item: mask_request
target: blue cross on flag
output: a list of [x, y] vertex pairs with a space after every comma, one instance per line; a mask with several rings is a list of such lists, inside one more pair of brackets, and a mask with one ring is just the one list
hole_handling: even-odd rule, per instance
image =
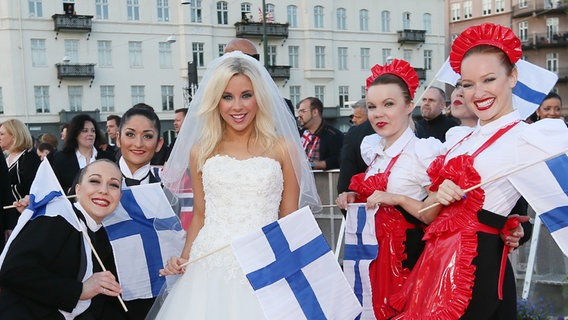
[[234, 241], [231, 245], [239, 263], [255, 292], [267, 319], [354, 319], [361, 311], [361, 307], [349, 285], [317, 224], [309, 207], [305, 207], [277, 221]]
[[159, 276], [159, 270], [163, 268], [171, 256], [179, 255], [185, 243], [185, 232], [181, 227], [179, 219], [174, 213], [159, 183], [155, 183], [129, 187], [123, 190], [120, 204], [114, 213], [102, 221], [108, 235], [113, 251], [119, 280], [123, 289], [122, 298], [127, 301], [136, 299], [157, 297], [167, 278]]
[[372, 293], [369, 272], [369, 266], [372, 261], [376, 259], [378, 252], [378, 244], [375, 233], [375, 214], [379, 208], [376, 208], [367, 210], [365, 203], [354, 203], [348, 205], [345, 228], [345, 249], [343, 266], [345, 275], [356, 296], [363, 307], [363, 311], [359, 319], [375, 319], [372, 303]]

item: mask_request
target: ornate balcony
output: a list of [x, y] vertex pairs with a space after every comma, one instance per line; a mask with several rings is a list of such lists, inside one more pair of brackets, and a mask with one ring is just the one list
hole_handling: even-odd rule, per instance
[[94, 68], [95, 64], [87, 64], [65, 63], [56, 63], [57, 73], [57, 78], [60, 80], [59, 83], [60, 86], [62, 79], [91, 79], [90, 87], [94, 79], [95, 75], [95, 70]]
[[[259, 37], [263, 37], [263, 24], [260, 22], [244, 22], [243, 21], [235, 23], [236, 31], [236, 37], [243, 38]], [[266, 33], [267, 37], [274, 38], [279, 38], [284, 39], [288, 38], [288, 23], [283, 24], [279, 23], [266, 23]]]
[[514, 5], [512, 9], [513, 14], [513, 18], [520, 18], [539, 15], [543, 13], [552, 14], [564, 13], [568, 7], [563, 1], [553, 0], [528, 0], [521, 4]]
[[535, 33], [529, 36], [529, 37], [526, 41], [522, 41], [522, 46], [523, 50], [527, 50], [545, 48], [563, 48], [568, 47], [568, 31], [562, 31], [557, 33]]
[[407, 43], [424, 43], [425, 41], [425, 36], [426, 30], [419, 30], [403, 29], [405, 30], [401, 30], [397, 31], [398, 37], [398, 43], [402, 44]]
[[289, 66], [270, 65], [272, 66], [267, 66], [267, 69], [269, 73], [274, 80], [280, 80], [284, 79], [288, 80], [290, 77], [290, 66]]
[[[87, 39], [89, 38], [92, 27], [92, 20], [93, 16], [87, 15], [58, 14], [52, 15], [54, 23], [54, 30], [58, 34], [60, 32], [77, 32], [88, 33]], [[57, 34], [56, 38], [57, 40]]]

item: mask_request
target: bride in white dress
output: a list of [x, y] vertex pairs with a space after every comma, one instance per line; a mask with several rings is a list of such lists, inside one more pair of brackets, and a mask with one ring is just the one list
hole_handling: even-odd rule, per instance
[[[161, 275], [184, 274], [170, 290], [155, 319], [263, 319], [264, 315], [251, 287], [237, 263], [229, 245], [231, 241], [268, 224], [306, 205], [318, 206], [319, 200], [305, 154], [301, 148], [295, 120], [265, 68], [256, 60], [239, 52], [231, 52], [213, 61], [200, 84], [165, 170], [165, 186], [175, 190], [189, 159], [189, 167], [194, 193], [194, 216], [188, 231], [186, 244], [180, 257], [172, 257]], [[196, 261], [182, 267], [188, 261]]]

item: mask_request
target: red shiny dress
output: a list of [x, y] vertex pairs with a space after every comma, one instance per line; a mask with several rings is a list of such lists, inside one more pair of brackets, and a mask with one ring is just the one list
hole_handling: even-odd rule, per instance
[[[471, 300], [475, 280], [476, 265], [472, 263], [479, 251], [478, 242], [478, 231], [497, 236], [502, 228], [508, 230], [514, 226], [509, 223], [498, 227], [487, 225], [479, 219], [485, 198], [485, 192], [481, 187], [467, 193], [466, 198], [442, 208], [438, 216], [426, 229], [424, 239], [426, 243], [424, 250], [402, 290], [390, 297], [389, 301], [393, 307], [404, 312], [392, 319], [458, 319], [463, 316]], [[500, 130], [471, 155], [461, 155], [451, 159], [444, 165], [445, 155], [440, 156], [433, 162], [428, 170], [432, 183], [430, 190], [437, 191], [441, 183], [448, 178], [465, 190], [480, 183], [482, 179], [474, 167], [474, 158], [516, 124], [515, 123]]]
[[[422, 225], [408, 222], [402, 213], [392, 206], [380, 205], [375, 217], [375, 230], [379, 248], [377, 258], [369, 266], [370, 281], [372, 290], [372, 301], [375, 315], [377, 319], [388, 319], [397, 314], [397, 311], [388, 304], [387, 298], [399, 291], [410, 273], [410, 269], [404, 263], [407, 258], [407, 246], [415, 245], [407, 242], [407, 231], [418, 228], [422, 231]], [[392, 159], [384, 172], [375, 174], [365, 180], [365, 173], [361, 173], [352, 177], [349, 189], [358, 192], [357, 202], [366, 202], [367, 197], [371, 195], [375, 190], [386, 191], [388, 180], [392, 167], [400, 155]], [[416, 237], [420, 243], [415, 246], [423, 247], [420, 237]]]

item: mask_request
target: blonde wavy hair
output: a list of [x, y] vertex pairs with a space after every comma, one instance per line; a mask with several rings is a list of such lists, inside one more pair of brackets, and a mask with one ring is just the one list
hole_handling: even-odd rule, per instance
[[278, 139], [273, 121], [270, 116], [273, 112], [274, 107], [270, 102], [269, 92], [258, 69], [254, 64], [247, 60], [239, 57], [224, 59], [216, 68], [211, 75], [211, 80], [205, 89], [202, 103], [198, 112], [198, 116], [204, 121], [204, 131], [199, 143], [200, 150], [197, 161], [197, 166], [200, 170], [205, 162], [205, 160], [214, 155], [221, 140], [226, 126], [218, 110], [218, 106], [225, 88], [232, 77], [236, 75], [245, 75], [251, 80], [258, 108], [254, 121], [254, 127], [255, 137], [254, 144], [259, 143], [265, 152], [271, 150]]
[[6, 130], [9, 134], [13, 136], [13, 143], [8, 150], [11, 152], [20, 152], [32, 148], [33, 144], [33, 140], [31, 135], [28, 129], [22, 121], [15, 119], [9, 119], [1, 124]]

